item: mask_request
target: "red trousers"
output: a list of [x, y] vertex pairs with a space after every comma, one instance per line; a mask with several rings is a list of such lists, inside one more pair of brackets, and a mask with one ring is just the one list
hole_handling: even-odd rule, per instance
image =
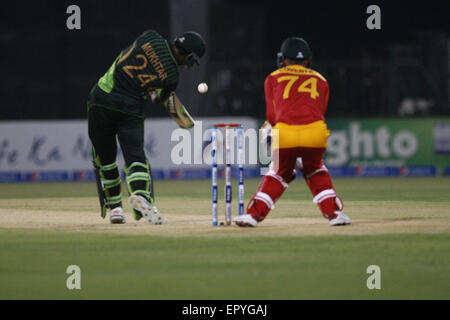
[[326, 148], [293, 147], [295, 148], [285, 148], [274, 150], [274, 156], [269, 170], [260, 183], [257, 190], [247, 206], [247, 213], [251, 214], [259, 222], [264, 219], [291, 182], [296, 178], [295, 166], [301, 171], [308, 186], [312, 193], [314, 202], [317, 203], [324, 217], [330, 219], [335, 218], [335, 211], [340, 211], [343, 207], [343, 203], [336, 193], [327, 169], [323, 162], [323, 156]]

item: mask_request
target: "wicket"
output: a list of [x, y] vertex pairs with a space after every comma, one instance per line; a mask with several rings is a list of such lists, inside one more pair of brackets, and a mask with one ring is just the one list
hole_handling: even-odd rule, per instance
[[217, 155], [217, 130], [220, 128], [225, 128], [225, 191], [226, 207], [225, 218], [227, 226], [231, 224], [231, 208], [232, 198], [231, 175], [231, 143], [230, 132], [231, 128], [236, 128], [237, 132], [237, 142], [238, 184], [238, 212], [241, 216], [244, 212], [244, 192], [243, 169], [244, 160], [243, 145], [243, 128], [241, 124], [229, 123], [231, 124], [217, 124], [213, 125], [211, 133], [211, 144], [212, 148], [211, 152], [212, 158], [212, 169], [211, 173], [212, 187], [212, 226], [218, 226], [218, 208], [217, 204], [218, 200], [217, 187], [218, 178]]

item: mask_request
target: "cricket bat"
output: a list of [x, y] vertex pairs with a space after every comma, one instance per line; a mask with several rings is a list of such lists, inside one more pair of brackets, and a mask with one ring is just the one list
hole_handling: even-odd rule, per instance
[[163, 104], [171, 116], [174, 120], [181, 128], [188, 129], [192, 128], [195, 124], [193, 119], [188, 112], [183, 104], [179, 99], [175, 93], [173, 91]]

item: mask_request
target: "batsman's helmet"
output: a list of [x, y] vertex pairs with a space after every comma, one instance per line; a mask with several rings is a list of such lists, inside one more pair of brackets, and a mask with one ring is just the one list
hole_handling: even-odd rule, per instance
[[277, 55], [277, 64], [280, 69], [283, 65], [283, 59], [285, 58], [293, 60], [302, 60], [307, 59], [312, 57], [312, 53], [310, 48], [307, 42], [303, 38], [297, 37], [292, 37], [287, 39], [282, 43], [280, 51]]
[[206, 46], [204, 41], [200, 34], [192, 31], [188, 31], [179, 36], [175, 38], [174, 43], [180, 50], [182, 54], [187, 55], [186, 61], [187, 66], [193, 66], [194, 62], [199, 66], [200, 59], [205, 53]]

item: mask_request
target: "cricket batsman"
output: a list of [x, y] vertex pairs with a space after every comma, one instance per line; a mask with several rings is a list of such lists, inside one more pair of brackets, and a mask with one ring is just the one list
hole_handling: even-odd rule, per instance
[[330, 133], [325, 122], [324, 115], [326, 111], [329, 97], [329, 87], [325, 78], [317, 72], [311, 69], [312, 53], [308, 44], [304, 39], [297, 37], [291, 37], [284, 41], [277, 56], [278, 69], [271, 73], [265, 80], [266, 116], [266, 121], [263, 127], [272, 126], [274, 135], [272, 147], [274, 157], [268, 171], [262, 180], [247, 207], [247, 214], [239, 216], [234, 219], [235, 224], [241, 227], [255, 227], [264, 220], [288, 186], [296, 177], [295, 165], [301, 171], [307, 184], [313, 195], [313, 202], [317, 204], [324, 217], [329, 220], [331, 226], [351, 224], [351, 219], [343, 213], [343, 203], [336, 192], [327, 169], [322, 160], [327, 146], [327, 139]]
[[121, 179], [116, 159], [117, 151], [117, 139], [122, 150], [125, 162], [124, 169], [130, 202], [135, 220], [140, 220], [143, 216], [150, 224], [161, 224], [163, 219], [155, 204], [152, 175], [150, 165], [144, 151], [144, 105], [149, 96], [154, 104], [164, 104], [172, 118], [183, 128], [188, 129], [193, 126], [194, 122], [174, 93], [179, 81], [179, 66], [190, 67], [199, 62], [205, 51], [205, 42], [199, 34], [191, 31], [185, 32], [170, 43], [154, 30], [147, 30], [119, 54], [109, 69], [92, 88], [88, 100], [88, 129], [93, 148], [93, 161], [101, 209], [101, 216], [105, 218], [107, 209], [110, 209], [110, 222], [114, 224], [126, 223], [122, 204]]

